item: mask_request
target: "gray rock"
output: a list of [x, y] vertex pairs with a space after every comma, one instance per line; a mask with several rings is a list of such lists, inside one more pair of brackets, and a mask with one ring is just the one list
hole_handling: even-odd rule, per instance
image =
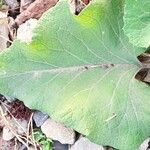
[[101, 146], [91, 142], [86, 138], [85, 137], [81, 137], [80, 139], [79, 137], [79, 140], [75, 142], [75, 144], [71, 146], [70, 150], [104, 150], [103, 146]]
[[69, 148], [68, 144], [62, 144], [59, 142], [58, 141], [54, 141], [53, 146], [53, 150], [69, 150]]
[[66, 127], [66, 126], [60, 123], [56, 122], [53, 120], [49, 118], [50, 119], [47, 119], [41, 127], [42, 132], [49, 138], [54, 139], [52, 140], [56, 140], [63, 144], [73, 144], [75, 141], [75, 134], [74, 130], [71, 129]]
[[3, 128], [3, 132], [2, 136], [3, 140], [8, 141], [9, 141], [15, 137], [13, 133], [11, 132], [9, 128], [5, 127]]
[[150, 150], [150, 148], [148, 148], [148, 144], [150, 140], [150, 138], [147, 139], [140, 145], [139, 150]]
[[48, 118], [49, 117], [48, 114], [43, 113], [39, 111], [35, 111], [33, 117], [33, 119], [37, 127], [40, 127]]

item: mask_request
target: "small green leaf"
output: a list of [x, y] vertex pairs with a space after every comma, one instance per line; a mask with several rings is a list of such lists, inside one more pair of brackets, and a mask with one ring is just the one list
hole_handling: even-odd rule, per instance
[[124, 30], [127, 35], [132, 43], [137, 46], [141, 47], [145, 47], [146, 48], [150, 46], [150, 1], [148, 0], [125, 0], [125, 14], [124, 19], [125, 23]]
[[36, 129], [35, 128], [32, 134], [34, 140], [41, 145], [43, 150], [52, 150], [52, 142], [53, 144], [52, 139], [51, 141], [48, 137], [47, 139], [46, 136], [40, 131], [42, 130]]
[[144, 50], [133, 46], [123, 32], [123, 15], [124, 5], [123, 0], [93, 0], [86, 9], [81, 12], [79, 16], [73, 15], [70, 11], [69, 4], [65, 1], [60, 1], [56, 6], [42, 16], [38, 23], [33, 40], [30, 44], [21, 43], [20, 41], [15, 41], [13, 45], [2, 54], [0, 56], [0, 93], [16, 97], [24, 101], [26, 105], [32, 108], [47, 112], [50, 116], [56, 120], [64, 123], [68, 126], [87, 136], [93, 142], [104, 145], [109, 145], [118, 149], [125, 150], [135, 150], [140, 144], [146, 138], [150, 135], [150, 131], [149, 127], [150, 121], [150, 100], [150, 90], [149, 86], [136, 80], [133, 76], [143, 67], [137, 59], [137, 53]]

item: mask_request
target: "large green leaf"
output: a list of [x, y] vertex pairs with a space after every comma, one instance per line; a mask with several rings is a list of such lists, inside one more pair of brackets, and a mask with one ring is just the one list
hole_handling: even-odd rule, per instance
[[122, 150], [135, 150], [143, 140], [149, 136], [150, 132], [149, 126], [150, 122], [150, 113], [149, 104], [150, 90], [147, 85], [136, 80], [134, 76], [142, 67], [136, 57], [140, 50], [130, 44], [124, 35], [122, 30], [123, 24], [123, 2], [120, 0], [98, 0], [93, 2], [78, 16], [73, 15], [70, 11], [68, 2], [64, 1], [60, 1], [55, 7], [43, 15], [38, 23], [33, 40], [30, 44], [24, 44], [19, 41], [15, 41], [13, 45], [0, 56], [0, 93], [16, 97], [24, 101], [27, 106], [49, 113], [52, 118], [64, 123], [68, 126], [87, 136], [93, 142], [104, 145], [109, 145]]
[[129, 38], [132, 43], [138, 46], [144, 47], [148, 48], [146, 47], [150, 46], [150, 1], [148, 0], [125, 0], [125, 14], [124, 18], [125, 24], [124, 29], [126, 34], [127, 34]]

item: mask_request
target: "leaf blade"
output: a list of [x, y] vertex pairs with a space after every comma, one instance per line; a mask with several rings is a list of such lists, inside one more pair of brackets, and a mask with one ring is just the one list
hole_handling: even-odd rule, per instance
[[149, 21], [150, 15], [150, 4], [148, 0], [143, 1], [141, 0], [134, 1], [130, 0], [126, 0], [125, 3], [125, 14], [124, 19], [125, 23], [124, 30], [127, 35], [132, 43], [137, 46], [139, 47], [143, 47], [148, 48], [150, 45], [150, 31], [150, 25]]
[[[109, 145], [119, 149], [128, 150], [137, 148], [141, 141], [149, 135], [149, 130], [146, 125], [149, 123], [149, 111], [148, 106], [149, 88], [145, 85], [134, 79], [134, 76], [141, 66], [136, 57], [136, 47], [130, 44], [124, 35], [122, 30], [123, 22], [122, 2], [120, 0], [110, 1], [100, 1], [92, 2], [90, 6], [77, 17], [70, 13], [69, 4], [65, 1], [60, 2], [57, 6], [45, 14], [39, 23], [39, 27], [35, 31], [35, 36], [31, 44], [26, 44], [16, 41], [10, 49], [5, 53], [0, 55], [1, 68], [0, 83], [0, 91], [23, 100], [30, 107], [44, 111], [48, 113], [54, 118], [84, 134], [90, 139], [98, 144]], [[139, 100], [136, 103], [136, 97], [128, 92], [128, 86], [132, 80], [132, 87], [137, 89], [133, 91]], [[135, 110], [138, 112], [138, 120], [136, 119]], [[137, 125], [144, 121], [143, 126]], [[91, 18], [84, 23], [85, 18]], [[91, 17], [91, 11], [95, 14]], [[142, 96], [144, 96], [143, 102], [141, 102]], [[115, 137], [112, 139], [112, 132]], [[132, 135], [128, 132], [132, 130]], [[145, 96], [143, 95], [146, 88]], [[128, 110], [125, 117], [126, 110]], [[144, 120], [142, 117], [144, 113]]]

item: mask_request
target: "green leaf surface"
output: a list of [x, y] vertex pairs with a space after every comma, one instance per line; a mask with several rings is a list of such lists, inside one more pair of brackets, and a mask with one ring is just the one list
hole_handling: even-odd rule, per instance
[[40, 146], [41, 144], [42, 149], [45, 150], [52, 150], [52, 143], [53, 143], [51, 139], [47, 138], [42, 132], [42, 131], [38, 129], [34, 129], [33, 134], [32, 132], [32, 137]]
[[148, 0], [125, 0], [125, 12], [124, 19], [125, 23], [124, 30], [127, 35], [132, 43], [137, 46], [141, 47], [145, 47], [146, 49], [149, 45], [150, 47], [150, 1]]
[[32, 108], [47, 112], [50, 116], [56, 120], [64, 123], [68, 126], [85, 135], [92, 141], [98, 144], [107, 145], [123, 150], [135, 150], [145, 138], [147, 138], [150, 134], [149, 126], [150, 122], [150, 102], [149, 100], [150, 94], [148, 85], [137, 81], [134, 76], [142, 66], [138, 61], [136, 57], [140, 50], [129, 43], [122, 30], [123, 24], [123, 9], [124, 3], [120, 0], [99, 0], [91, 2], [89, 6], [77, 16], [73, 15], [70, 11], [69, 4], [65, 1], [61, 1], [53, 8], [43, 15], [43, 17], [39, 20], [38, 25], [34, 33], [33, 41], [29, 44], [22, 43], [16, 40], [13, 45], [2, 54], [0, 56], [0, 92], [3, 94], [16, 97], [24, 101], [26, 105]]

